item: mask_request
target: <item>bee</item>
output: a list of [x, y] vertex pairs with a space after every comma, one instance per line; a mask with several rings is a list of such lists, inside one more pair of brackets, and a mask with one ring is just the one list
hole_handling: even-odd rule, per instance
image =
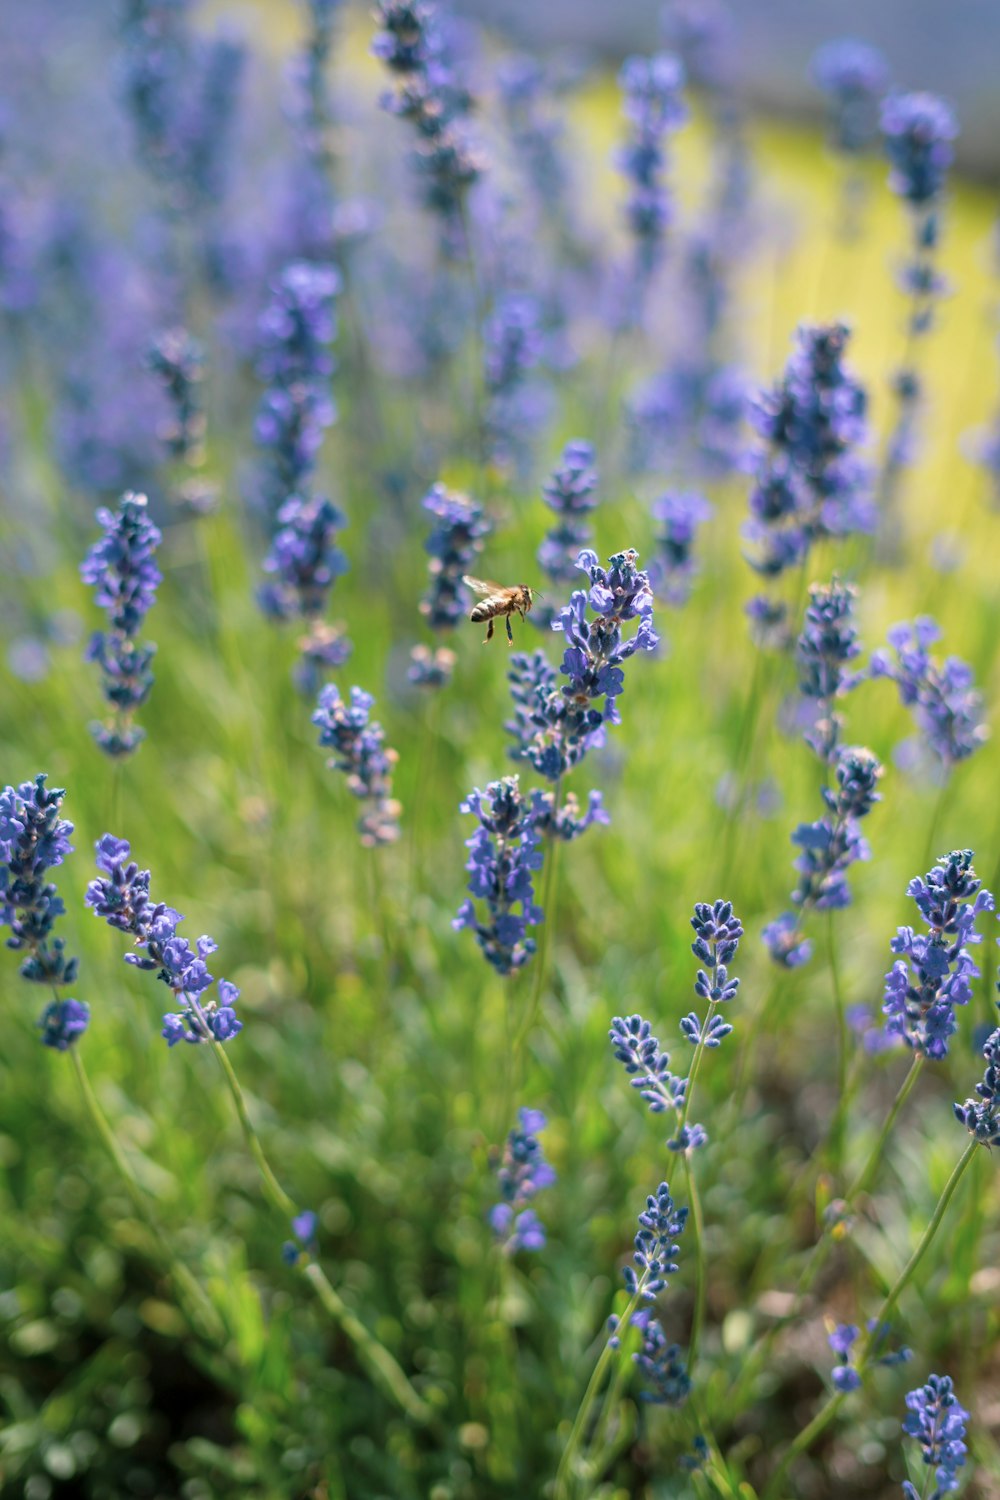
[[496, 618], [504, 616], [508, 643], [513, 644], [511, 617], [516, 612], [524, 619], [534, 602], [535, 592], [526, 584], [506, 587], [492, 581], [463, 576], [463, 581], [473, 592], [481, 596], [481, 601], [475, 605], [470, 614], [470, 620], [474, 623], [488, 622], [487, 633], [483, 643], [488, 643], [494, 635], [494, 622]]

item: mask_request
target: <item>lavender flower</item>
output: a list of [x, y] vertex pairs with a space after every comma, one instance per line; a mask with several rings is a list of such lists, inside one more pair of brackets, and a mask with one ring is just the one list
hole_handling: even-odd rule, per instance
[[471, 853], [465, 867], [470, 875], [468, 888], [472, 896], [486, 901], [488, 921], [480, 921], [473, 900], [465, 900], [451, 925], [456, 929], [471, 928], [487, 961], [502, 975], [508, 975], [526, 964], [536, 949], [534, 939], [526, 931], [542, 921], [545, 913], [535, 904], [533, 878], [542, 865], [541, 838], [534, 821], [533, 808], [520, 789], [518, 776], [509, 777], [489, 784], [485, 793], [475, 788], [460, 806], [460, 811], [477, 816], [480, 826], [466, 843]]
[[293, 671], [293, 680], [300, 693], [307, 698], [315, 697], [331, 672], [342, 666], [351, 654], [351, 643], [342, 624], [330, 623], [314, 617], [309, 622], [309, 630], [296, 642], [299, 656]]
[[370, 718], [375, 698], [357, 686], [351, 688], [350, 706], [344, 703], [336, 686], [330, 683], [321, 690], [312, 722], [320, 728], [319, 745], [335, 750], [328, 766], [346, 774], [350, 793], [368, 804], [358, 822], [362, 845], [371, 847], [395, 842], [399, 837], [400, 804], [392, 795], [392, 777], [399, 753], [385, 746], [385, 733], [381, 725]]
[[413, 647], [410, 654], [410, 665], [407, 671], [407, 680], [415, 686], [435, 690], [445, 686], [450, 682], [457, 659], [454, 652], [445, 647], [432, 649], [422, 644]]
[[652, 591], [671, 605], [680, 606], [688, 599], [698, 567], [693, 551], [699, 527], [711, 517], [714, 509], [702, 495], [692, 492], [666, 493], [652, 502], [651, 511], [654, 518], [661, 523], [661, 530], [656, 539], [656, 554], [648, 569]]
[[182, 1040], [193, 1045], [208, 1042], [226, 1043], [243, 1029], [234, 1007], [240, 991], [226, 979], [219, 979], [215, 996], [207, 994], [215, 980], [204, 962], [218, 946], [209, 936], [201, 936], [193, 951], [187, 939], [177, 933], [183, 915], [161, 902], [155, 904], [150, 897], [150, 871], [141, 871], [130, 857], [130, 844], [107, 833], [96, 843], [97, 865], [101, 874], [88, 885], [84, 902], [113, 929], [132, 936], [135, 951], [125, 954], [125, 961], [144, 971], [151, 972], [171, 990], [179, 1010], [164, 1015], [162, 1035], [170, 1048]]
[[308, 0], [309, 31], [304, 49], [293, 61], [290, 70], [295, 92], [289, 113], [297, 132], [299, 142], [306, 154], [322, 171], [326, 168], [332, 155], [330, 143], [331, 107], [326, 81], [326, 73], [332, 50], [335, 18], [341, 0]]
[[652, 1303], [666, 1286], [668, 1277], [679, 1269], [673, 1258], [678, 1252], [676, 1241], [684, 1229], [688, 1214], [687, 1207], [677, 1208], [670, 1194], [668, 1183], [661, 1182], [655, 1194], [647, 1196], [645, 1209], [638, 1217], [639, 1228], [635, 1236], [633, 1259], [638, 1272], [628, 1265], [623, 1268], [623, 1277], [628, 1294]]
[[828, 1336], [829, 1346], [838, 1357], [838, 1361], [832, 1372], [832, 1381], [837, 1390], [846, 1394], [860, 1387], [861, 1383], [861, 1376], [851, 1363], [851, 1351], [860, 1334], [859, 1328], [855, 1325], [840, 1324]]
[[483, 329], [484, 361], [484, 381], [486, 396], [485, 428], [493, 461], [501, 465], [507, 465], [525, 456], [531, 439], [546, 415], [547, 403], [530, 375], [540, 362], [544, 346], [541, 309], [535, 297], [525, 292], [508, 293], [499, 297]]
[[[729, 977], [728, 965], [734, 957], [744, 930], [729, 901], [717, 900], [713, 903], [697, 903], [691, 921], [696, 937], [691, 950], [707, 967], [698, 971], [694, 987], [697, 997], [710, 1003], [704, 1023], [694, 1011], [680, 1021], [681, 1034], [695, 1047], [717, 1048], [733, 1028], [716, 1013], [716, 1007], [734, 1000], [739, 988], [739, 979]], [[683, 1078], [671, 1072], [669, 1054], [662, 1050], [647, 1021], [637, 1014], [627, 1018], [613, 1017], [609, 1034], [616, 1059], [620, 1061], [653, 1114], [674, 1110], [679, 1127], [675, 1136], [667, 1141], [668, 1149], [677, 1152], [704, 1146], [709, 1136], [702, 1125], [686, 1123], [686, 1109], [691, 1071]]]
[[878, 103], [888, 84], [888, 65], [878, 49], [862, 41], [845, 38], [826, 43], [817, 50], [811, 62], [810, 72], [817, 86], [828, 96], [830, 108], [830, 139], [835, 150], [848, 156], [857, 156], [867, 151], [877, 139], [879, 126]]
[[257, 370], [268, 383], [257, 412], [254, 431], [257, 443], [267, 454], [263, 480], [263, 500], [271, 518], [291, 496], [301, 496], [314, 467], [325, 429], [335, 420], [336, 410], [327, 388], [335, 364], [329, 351], [336, 334], [335, 300], [341, 288], [340, 275], [333, 266], [295, 260], [284, 268], [272, 286], [272, 299], [259, 320]]
[[430, 556], [429, 570], [431, 578], [430, 589], [420, 603], [420, 611], [434, 631], [454, 629], [469, 612], [469, 596], [462, 579], [465, 574], [473, 570], [486, 538], [493, 528], [481, 505], [437, 483], [423, 500], [423, 508], [437, 518], [438, 523], [425, 543], [425, 549]]
[[[958, 1470], [964, 1466], [967, 1450], [964, 1440], [969, 1413], [958, 1403], [950, 1377], [931, 1374], [925, 1385], [908, 1393], [905, 1399], [909, 1413], [902, 1425], [904, 1433], [920, 1442], [923, 1465], [935, 1468], [936, 1487], [927, 1500], [941, 1500], [944, 1495], [958, 1489]], [[903, 1491], [908, 1500], [920, 1500], [926, 1495], [927, 1485], [923, 1485], [920, 1492], [910, 1481], [904, 1481]]]
[[975, 1139], [988, 1146], [1000, 1144], [1000, 1030], [996, 1030], [987, 1038], [982, 1051], [987, 1064], [982, 1081], [974, 1086], [978, 1099], [966, 1099], [964, 1105], [954, 1104], [955, 1115]]
[[172, 420], [160, 430], [160, 437], [170, 458], [195, 467], [202, 462], [206, 422], [200, 398], [199, 387], [204, 376], [204, 347], [183, 328], [172, 328], [159, 335], [152, 344], [148, 358], [150, 368], [161, 380], [172, 410]]
[[546, 1159], [537, 1134], [546, 1127], [546, 1118], [541, 1111], [523, 1108], [519, 1112], [519, 1126], [510, 1131], [496, 1171], [501, 1199], [489, 1212], [489, 1222], [498, 1241], [506, 1253], [512, 1254], [521, 1249], [541, 1249], [545, 1243], [545, 1231], [534, 1210], [528, 1207], [538, 1193], [556, 1182], [556, 1173]]
[[580, 552], [591, 539], [591, 530], [586, 518], [597, 504], [596, 490], [598, 478], [594, 463], [594, 449], [589, 442], [576, 438], [565, 445], [558, 465], [542, 488], [544, 502], [556, 515], [556, 524], [547, 533], [537, 552], [538, 565], [553, 583], [561, 584], [575, 580]]
[[800, 824], [792, 835], [792, 842], [803, 851], [793, 863], [801, 878], [792, 893], [792, 900], [799, 909], [798, 917], [789, 911], [765, 928], [761, 936], [773, 960], [785, 969], [802, 966], [811, 956], [811, 944], [800, 936], [804, 917], [812, 910], [838, 910], [851, 904], [851, 893], [845, 877], [852, 863], [870, 858], [870, 849], [857, 824], [880, 798], [876, 789], [883, 767], [871, 751], [856, 746], [839, 749], [835, 760], [836, 789], [825, 787], [821, 791], [829, 816], [810, 824]]
[[899, 927], [889, 946], [899, 956], [885, 979], [884, 1010], [886, 1035], [900, 1038], [913, 1050], [936, 1061], [947, 1055], [949, 1038], [957, 1029], [954, 1008], [968, 1003], [972, 993], [971, 982], [980, 972], [968, 948], [983, 941], [974, 928], [980, 912], [994, 910], [994, 897], [982, 887], [972, 865], [972, 850], [963, 850], [942, 857], [924, 879], [914, 878], [907, 888], [928, 928], [927, 934], [916, 933], [912, 927]]
[[74, 825], [59, 817], [65, 791], [44, 786], [47, 778], [44, 773], [18, 787], [6, 786], [0, 794], [0, 925], [11, 930], [5, 946], [24, 955], [19, 972], [25, 980], [50, 985], [68, 985], [76, 978], [78, 960], [66, 956], [63, 939], [51, 936], [57, 919], [66, 910], [54, 884], [47, 880], [48, 871], [61, 865], [72, 849], [69, 840]]
[[801, 695], [815, 705], [815, 721], [806, 735], [807, 742], [827, 764], [835, 760], [843, 727], [843, 719], [834, 706], [837, 700], [859, 684], [864, 673], [847, 671], [847, 664], [857, 658], [861, 652], [853, 617], [856, 589], [835, 579], [829, 586], [810, 585], [810, 601], [805, 614], [805, 623], [796, 643], [796, 660]]
[[666, 164], [665, 142], [668, 134], [676, 131], [688, 116], [681, 95], [684, 79], [682, 64], [673, 54], [660, 53], [650, 57], [631, 57], [625, 60], [618, 78], [623, 92], [623, 110], [632, 130], [628, 142], [618, 155], [617, 164], [631, 188], [625, 215], [635, 245], [637, 282], [646, 283], [662, 259], [664, 237], [672, 216], [672, 205], [663, 180]]
[[889, 184], [892, 190], [909, 205], [921, 209], [936, 201], [943, 193], [947, 171], [953, 160], [952, 142], [959, 133], [958, 122], [950, 106], [937, 96], [926, 92], [890, 96], [882, 105], [881, 124], [886, 150], [891, 166]]
[[263, 564], [264, 572], [274, 576], [275, 582], [260, 590], [260, 604], [266, 615], [283, 620], [299, 616], [309, 621], [325, 612], [329, 593], [336, 579], [349, 570], [348, 560], [336, 543], [337, 534], [347, 525], [346, 517], [330, 500], [319, 497], [307, 499], [291, 496], [277, 514], [278, 528], [273, 536], [271, 550]]
[[691, 1382], [684, 1363], [680, 1346], [669, 1341], [654, 1313], [645, 1307], [632, 1315], [631, 1323], [640, 1329], [642, 1336], [642, 1348], [632, 1357], [648, 1387], [640, 1393], [642, 1401], [676, 1408], [682, 1406], [690, 1392]]
[[102, 507], [96, 514], [105, 534], [91, 549], [80, 568], [82, 580], [96, 589], [96, 602], [107, 611], [110, 630], [92, 635], [85, 658], [97, 662], [103, 675], [102, 692], [115, 713], [111, 723], [91, 726], [97, 743], [108, 754], [116, 758], [134, 752], [145, 733], [131, 722], [133, 714], [148, 698], [153, 682], [151, 663], [156, 647], [139, 643], [136, 638], [162, 577], [153, 557], [162, 535], [147, 517], [147, 497], [127, 491], [116, 513]]
[[544, 68], [535, 57], [524, 55], [504, 59], [497, 67], [496, 80], [507, 129], [530, 186], [543, 213], [554, 220], [565, 211], [568, 181], [567, 167], [559, 148], [563, 131], [559, 121], [546, 115], [541, 107], [549, 82]]
[[313, 1210], [305, 1210], [291, 1218], [291, 1227], [294, 1239], [284, 1243], [281, 1251], [283, 1262], [291, 1267], [301, 1263], [304, 1258], [315, 1254], [317, 1241], [318, 1217]]
[[382, 107], [410, 123], [418, 142], [413, 159], [425, 182], [425, 204], [442, 219], [447, 245], [455, 244], [468, 192], [483, 173], [485, 162], [468, 140], [466, 119], [472, 107], [472, 98], [457, 74], [437, 9], [418, 0], [379, 0], [377, 14], [381, 28], [372, 41], [371, 52], [385, 64], [397, 87], [382, 96]]
[[958, 657], [948, 657], [942, 664], [931, 656], [929, 647], [941, 638], [942, 632], [932, 617], [922, 616], [911, 623], [899, 623], [888, 632], [889, 645], [893, 653], [878, 651], [873, 654], [870, 669], [872, 677], [891, 679], [896, 683], [902, 703], [910, 710], [921, 733], [923, 743], [936, 759], [944, 775], [950, 773], [956, 763], [969, 757], [985, 742], [989, 732], [982, 721], [982, 696], [974, 689], [972, 669]]
[[589, 793], [586, 810], [581, 814], [578, 798], [572, 791], [566, 794], [557, 812], [555, 812], [555, 792], [534, 789], [532, 793], [532, 816], [536, 830], [544, 838], [556, 838], [569, 843], [580, 836], [595, 823], [608, 824], [611, 818], [603, 806], [601, 793], [595, 789]]
[[759, 550], [748, 559], [757, 572], [770, 579], [803, 562], [815, 540], [873, 530], [875, 516], [866, 492], [870, 470], [854, 451], [867, 439], [867, 394], [842, 359], [850, 335], [846, 325], [801, 325], [796, 334], [797, 346], [777, 387], [760, 398], [752, 413], [755, 428], [768, 445], [758, 458], [755, 484], [750, 499], [751, 518], [743, 533]]
[[[638, 650], [653, 651], [659, 643], [652, 624], [653, 598], [647, 574], [636, 568], [638, 554], [631, 550], [611, 556], [607, 571], [598, 565], [596, 553], [586, 550], [580, 552], [576, 567], [590, 577], [590, 592], [574, 591], [568, 606], [560, 610], [551, 628], [565, 634], [567, 642], [560, 673], [568, 680], [560, 688], [556, 673], [542, 652], [512, 656], [509, 675], [516, 714], [506, 727], [515, 739], [514, 758], [528, 760], [539, 773], [555, 782], [589, 750], [604, 743], [605, 725], [621, 723], [616, 701], [624, 689], [623, 664]], [[639, 621], [635, 635], [622, 640], [622, 624], [632, 619]], [[596, 618], [587, 621], [588, 605]]]
[[64, 1052], [85, 1032], [89, 1024], [90, 1010], [86, 1003], [71, 998], [64, 1000], [54, 1000], [47, 1005], [38, 1021], [43, 1045]]

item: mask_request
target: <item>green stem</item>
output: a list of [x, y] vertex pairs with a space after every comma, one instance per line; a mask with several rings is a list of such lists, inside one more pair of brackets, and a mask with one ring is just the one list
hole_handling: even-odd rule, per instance
[[[589, 1424], [594, 1405], [609, 1365], [619, 1352], [607, 1340], [592, 1373], [575, 1418], [560, 1461], [555, 1480], [554, 1500], [572, 1500], [575, 1476], [574, 1469], [580, 1444]], [[618, 1324], [623, 1339], [631, 1325], [631, 1318], [640, 1301], [640, 1293], [636, 1291], [628, 1301]]]
[[834, 1004], [837, 1035], [837, 1103], [831, 1124], [828, 1142], [831, 1168], [835, 1181], [839, 1176], [842, 1169], [848, 1093], [847, 1082], [849, 1035], [837, 953], [835, 926], [835, 912], [831, 909], [828, 913], [827, 931], [829, 964]]
[[707, 1275], [703, 1210], [690, 1154], [684, 1151], [683, 1158], [694, 1236], [695, 1276], [695, 1295], [688, 1354], [688, 1375], [692, 1380], [706, 1307]]
[[[367, 1329], [345, 1304], [316, 1261], [309, 1259], [303, 1264], [303, 1273], [315, 1291], [321, 1304], [353, 1344], [360, 1361], [387, 1395], [415, 1420], [423, 1424], [433, 1421], [433, 1411], [414, 1390], [403, 1371], [391, 1354]], [[296, 1205], [281, 1186], [271, 1168], [249, 1116], [245, 1096], [223, 1045], [213, 1040], [212, 1046], [233, 1100], [246, 1142], [261, 1175], [266, 1198], [287, 1223], [296, 1213]]]
[[[879, 1334], [883, 1324], [888, 1321], [902, 1293], [910, 1282], [932, 1242], [957, 1188], [975, 1153], [979, 1143], [972, 1139], [951, 1173], [932, 1216], [919, 1242], [902, 1271], [886, 1296], [872, 1324], [856, 1367], [860, 1376], [867, 1368], [880, 1342]], [[845, 1393], [838, 1392], [831, 1397], [791, 1444], [763, 1493], [763, 1500], [777, 1500], [790, 1467], [796, 1458], [805, 1452], [830, 1424], [843, 1404]]]
[[278, 1213], [287, 1221], [294, 1217], [297, 1211], [296, 1205], [279, 1183], [268, 1161], [256, 1131], [251, 1121], [244, 1094], [223, 1044], [213, 1040], [212, 1049], [231, 1095], [247, 1146], [258, 1168], [264, 1187], [265, 1196]]
[[94, 1127], [120, 1177], [136, 1213], [152, 1237], [175, 1285], [181, 1303], [187, 1300], [189, 1307], [197, 1309], [196, 1320], [201, 1332], [210, 1342], [221, 1345], [225, 1340], [225, 1330], [214, 1307], [192, 1272], [172, 1254], [166, 1237], [153, 1218], [143, 1192], [96, 1097], [78, 1047], [73, 1044], [69, 1050], [83, 1100]]

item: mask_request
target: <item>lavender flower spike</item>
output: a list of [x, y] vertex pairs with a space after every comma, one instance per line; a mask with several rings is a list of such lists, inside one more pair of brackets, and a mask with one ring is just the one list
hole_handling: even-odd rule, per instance
[[502, 1200], [489, 1211], [489, 1222], [505, 1253], [512, 1254], [520, 1249], [531, 1250], [541, 1249], [545, 1243], [545, 1230], [533, 1209], [528, 1206], [539, 1192], [552, 1185], [556, 1179], [556, 1172], [546, 1160], [537, 1134], [546, 1126], [545, 1116], [538, 1110], [523, 1108], [519, 1112], [519, 1126], [510, 1131], [496, 1172]]
[[922, 743], [932, 754], [944, 774], [950, 773], [956, 763], [969, 757], [985, 742], [989, 732], [983, 722], [981, 694], [974, 688], [972, 669], [958, 657], [949, 657], [942, 663], [932, 656], [929, 649], [941, 636], [941, 630], [932, 618], [923, 615], [911, 623], [899, 623], [888, 632], [890, 651], [873, 652], [870, 669], [872, 677], [884, 677], [896, 682], [901, 702], [910, 710], [921, 733]]
[[125, 954], [125, 961], [142, 971], [151, 972], [171, 990], [178, 1010], [164, 1015], [162, 1035], [170, 1048], [181, 1040], [191, 1044], [210, 1042], [224, 1043], [236, 1036], [243, 1027], [234, 1010], [240, 991], [226, 979], [219, 979], [215, 995], [208, 994], [215, 981], [204, 962], [218, 946], [208, 935], [198, 938], [195, 950], [177, 931], [183, 919], [181, 913], [150, 897], [150, 871], [141, 871], [130, 857], [130, 844], [107, 833], [96, 845], [99, 875], [88, 885], [84, 902], [112, 928], [132, 937], [135, 951]]
[[[64, 790], [45, 788], [46, 776], [40, 773], [34, 781], [4, 788], [0, 795], [0, 925], [11, 929], [5, 946], [24, 955], [19, 973], [26, 980], [54, 987], [72, 984], [77, 972], [77, 959], [67, 957], [62, 938], [52, 938], [55, 921], [66, 910], [54, 884], [46, 879], [49, 870], [58, 867], [72, 850], [69, 840], [74, 825], [59, 817]], [[39, 1020], [43, 1044], [65, 1051], [87, 1027], [90, 1009], [81, 1001], [56, 999], [47, 1006]]]
[[473, 899], [465, 900], [451, 925], [456, 929], [471, 928], [487, 961], [502, 975], [507, 975], [526, 965], [535, 950], [535, 940], [528, 935], [528, 928], [543, 921], [543, 911], [535, 904], [533, 878], [542, 865], [541, 839], [532, 807], [520, 789], [518, 776], [513, 776], [488, 784], [485, 793], [475, 788], [461, 805], [461, 812], [475, 814], [481, 825], [467, 842], [470, 853], [466, 868], [470, 876], [468, 888], [472, 896], [486, 901], [488, 920], [480, 920]]
[[965, 1426], [970, 1414], [957, 1402], [950, 1377], [931, 1374], [924, 1386], [908, 1393], [905, 1399], [909, 1414], [902, 1424], [904, 1433], [920, 1442], [923, 1465], [935, 1470], [936, 1486], [928, 1497], [926, 1482], [919, 1491], [910, 1481], [904, 1481], [903, 1490], [906, 1500], [943, 1500], [944, 1495], [958, 1489], [958, 1470], [964, 1466], [967, 1452]]
[[623, 92], [623, 110], [631, 128], [630, 138], [619, 154], [617, 164], [631, 187], [625, 215], [635, 245], [637, 281], [641, 284], [647, 281], [662, 260], [664, 237], [673, 212], [664, 180], [666, 161], [665, 141], [669, 133], [675, 132], [688, 116], [681, 95], [685, 73], [678, 57], [664, 52], [649, 57], [634, 56], [625, 60], [618, 79]]
[[976, 1140], [989, 1147], [1000, 1144], [1000, 1028], [989, 1036], [983, 1047], [983, 1055], [987, 1064], [982, 1081], [974, 1087], [979, 1099], [966, 1099], [964, 1105], [953, 1104], [956, 1117]]
[[899, 956], [885, 979], [883, 1012], [887, 1017], [885, 1032], [891, 1037], [900, 1037], [911, 1049], [937, 1061], [947, 1055], [949, 1039], [957, 1029], [954, 1007], [968, 1004], [972, 994], [971, 981], [981, 974], [968, 948], [983, 941], [975, 929], [980, 912], [994, 910], [994, 896], [983, 888], [974, 871], [971, 850], [959, 850], [941, 858], [925, 878], [914, 878], [907, 888], [927, 926], [927, 934], [916, 933], [912, 927], [900, 927], [889, 946]]
[[138, 631], [152, 604], [162, 576], [153, 556], [162, 536], [148, 518], [146, 496], [127, 491], [116, 513], [103, 508], [96, 513], [105, 533], [91, 549], [80, 568], [82, 580], [96, 588], [96, 602], [107, 611], [110, 630], [92, 635], [85, 658], [97, 662], [102, 671], [102, 690], [114, 713], [111, 723], [91, 726], [96, 742], [109, 755], [116, 758], [134, 752], [145, 733], [131, 722], [133, 715], [149, 696], [153, 682], [151, 663], [156, 647], [138, 642]]
[[399, 837], [400, 804], [392, 795], [392, 776], [399, 753], [385, 745], [385, 733], [381, 725], [369, 716], [376, 700], [357, 685], [351, 689], [349, 705], [344, 702], [335, 684], [329, 684], [321, 690], [312, 722], [320, 728], [319, 744], [335, 751], [329, 766], [346, 774], [350, 792], [367, 804], [358, 823], [362, 844], [370, 847], [395, 842]]

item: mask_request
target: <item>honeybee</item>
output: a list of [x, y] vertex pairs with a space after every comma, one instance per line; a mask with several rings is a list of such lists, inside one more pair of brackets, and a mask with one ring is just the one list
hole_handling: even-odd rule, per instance
[[483, 643], [488, 643], [494, 635], [494, 620], [502, 615], [505, 619], [508, 644], [514, 644], [510, 618], [516, 612], [524, 619], [534, 602], [535, 592], [526, 584], [506, 587], [492, 581], [463, 576], [463, 581], [473, 592], [481, 596], [481, 601], [475, 605], [470, 614], [470, 620], [474, 623], [488, 622], [487, 633]]

